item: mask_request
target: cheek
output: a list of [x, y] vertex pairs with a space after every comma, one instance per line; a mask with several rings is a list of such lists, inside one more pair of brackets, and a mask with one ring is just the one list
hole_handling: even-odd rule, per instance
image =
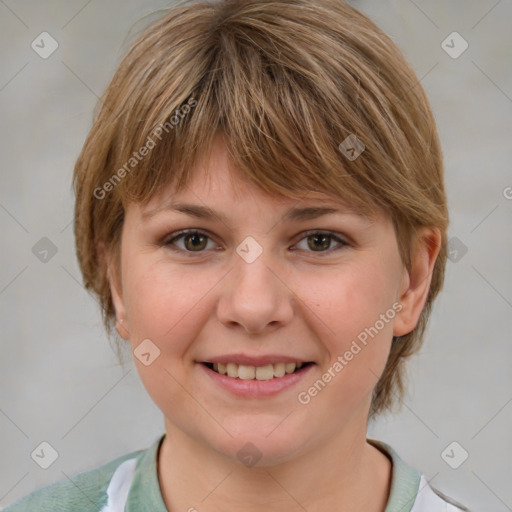
[[[360, 333], [374, 325], [379, 319], [381, 314], [385, 314], [392, 306], [396, 298], [395, 294], [397, 286], [396, 279], [396, 272], [390, 270], [390, 266], [376, 258], [372, 260], [367, 259], [359, 265], [353, 265], [337, 272], [331, 272], [321, 279], [316, 276], [305, 279], [302, 288], [304, 297], [308, 297], [308, 302], [318, 317], [325, 325], [333, 346], [341, 349]], [[383, 327], [379, 321], [378, 328], [388, 334], [392, 331], [391, 322], [386, 323]]]
[[219, 279], [208, 278], [205, 273], [198, 277], [197, 268], [192, 265], [171, 268], [168, 262], [142, 255], [137, 258], [132, 258], [127, 266], [124, 293], [132, 350], [136, 350], [143, 340], [151, 340], [160, 351], [157, 357], [147, 366], [134, 357], [138, 373], [152, 399], [168, 418], [175, 416], [177, 408], [192, 418], [197, 412], [194, 403], [190, 402], [179, 383], [185, 381], [191, 368], [183, 365], [191, 345], [191, 341], [197, 339], [208, 314], [208, 293]]
[[[322, 332], [328, 334], [321, 339], [328, 353], [322, 369], [331, 373], [324, 378], [330, 382], [327, 386], [334, 402], [341, 406], [356, 403], [374, 387], [386, 363], [392, 340], [393, 322], [396, 312], [394, 308], [397, 274], [390, 263], [375, 258], [332, 275], [323, 293], [313, 281], [309, 282], [310, 297], [316, 308], [315, 313], [329, 329], [322, 328]], [[311, 290], [316, 290], [311, 296]]]
[[141, 255], [138, 261], [134, 259], [130, 274], [126, 277], [125, 300], [128, 318], [130, 323], [130, 331], [132, 343], [136, 343], [147, 337], [166, 350], [170, 348], [177, 353], [182, 352], [186, 347], [186, 340], [194, 337], [195, 330], [200, 326], [202, 317], [206, 314], [204, 298], [218, 280], [205, 275], [198, 277], [197, 270], [194, 266], [181, 266], [179, 270], [160, 260], [147, 263]]

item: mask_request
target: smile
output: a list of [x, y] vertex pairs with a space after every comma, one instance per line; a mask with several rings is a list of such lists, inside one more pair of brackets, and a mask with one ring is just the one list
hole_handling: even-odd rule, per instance
[[266, 364], [261, 366], [241, 365], [234, 363], [202, 362], [196, 365], [215, 385], [215, 389], [221, 389], [239, 397], [248, 398], [261, 398], [276, 395], [296, 386], [306, 378], [316, 365], [312, 362], [305, 362], [297, 363], [293, 362]]
[[264, 381], [282, 377], [286, 374], [291, 374], [301, 369], [302, 367], [312, 363], [293, 362], [269, 364], [261, 366], [255, 366], [232, 363], [222, 363], [203, 363], [209, 368], [219, 374], [234, 378], [245, 380], [255, 380]]

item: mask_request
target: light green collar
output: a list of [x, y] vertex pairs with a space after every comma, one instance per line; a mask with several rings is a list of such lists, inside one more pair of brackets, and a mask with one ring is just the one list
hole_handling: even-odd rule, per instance
[[390, 458], [392, 462], [392, 475], [390, 493], [386, 507], [385, 512], [410, 512], [416, 499], [419, 487], [421, 476], [420, 472], [406, 464], [398, 455], [392, 447], [383, 442], [367, 438], [367, 442], [374, 446]]
[[[158, 480], [157, 465], [157, 457], [159, 448], [166, 434], [164, 433], [142, 454], [134, 474], [126, 506], [126, 512], [139, 512], [143, 510], [150, 510], [154, 512], [167, 512], [162, 496]], [[390, 493], [385, 512], [411, 512], [417, 495], [421, 476], [420, 472], [406, 464], [388, 444], [368, 438], [367, 441], [389, 457], [392, 462], [392, 476]]]

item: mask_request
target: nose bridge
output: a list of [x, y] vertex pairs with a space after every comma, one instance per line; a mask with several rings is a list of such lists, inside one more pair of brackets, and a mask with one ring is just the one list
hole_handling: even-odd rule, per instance
[[291, 301], [291, 294], [276, 275], [276, 271], [271, 267], [276, 267], [276, 263], [273, 259], [270, 250], [264, 250], [263, 246], [252, 237], [247, 237], [237, 248], [233, 258], [233, 271], [229, 273], [229, 284], [223, 291], [219, 304], [218, 312], [219, 320], [228, 324], [240, 324], [249, 332], [258, 332], [264, 330], [267, 325], [288, 322], [294, 313]]
[[251, 297], [261, 293], [267, 293], [269, 298], [277, 292], [274, 274], [270, 270], [272, 264], [269, 254], [254, 254], [254, 249], [252, 248], [244, 255], [239, 254], [244, 250], [241, 247], [237, 250], [238, 254], [238, 258], [234, 257], [235, 263], [235, 282], [234, 291], [239, 295]]

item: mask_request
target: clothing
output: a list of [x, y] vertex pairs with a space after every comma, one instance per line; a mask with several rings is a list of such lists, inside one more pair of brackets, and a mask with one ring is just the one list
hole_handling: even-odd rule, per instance
[[[7, 507], [3, 512], [168, 512], [163, 501], [158, 481], [157, 466], [158, 450], [165, 436], [163, 433], [148, 449], [138, 450], [122, 456], [94, 469], [80, 473], [71, 479], [58, 482], [35, 491]], [[404, 463], [390, 446], [381, 442], [368, 439], [370, 443], [390, 457], [392, 461], [392, 477], [390, 493], [385, 512], [459, 512], [466, 509], [450, 504], [434, 492], [423, 475], [415, 469]], [[195, 504], [191, 503], [191, 510]]]

